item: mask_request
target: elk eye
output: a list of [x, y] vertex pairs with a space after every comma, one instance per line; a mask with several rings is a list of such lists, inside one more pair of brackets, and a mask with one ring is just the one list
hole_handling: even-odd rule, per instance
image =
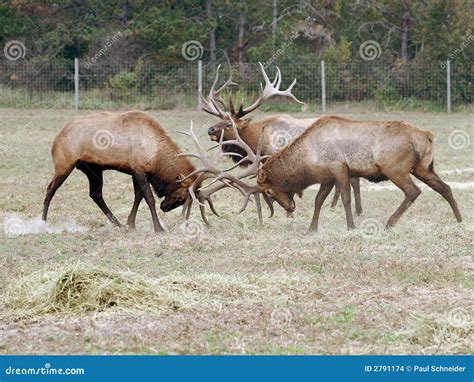
[[267, 195], [272, 197], [273, 195], [273, 193], [271, 189], [267, 189], [269, 190], [266, 190], [266, 193]]

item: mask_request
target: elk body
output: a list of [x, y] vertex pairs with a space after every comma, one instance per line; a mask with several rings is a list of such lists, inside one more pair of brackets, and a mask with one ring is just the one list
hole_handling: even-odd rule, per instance
[[[223, 134], [224, 141], [235, 140], [236, 136], [233, 126], [234, 121], [236, 130], [242, 140], [255, 152], [259, 139], [263, 134], [262, 156], [271, 155], [285, 147], [315, 122], [319, 118], [296, 118], [289, 115], [281, 115], [271, 116], [254, 122], [251, 118], [243, 118], [255, 110], [268, 99], [276, 95], [282, 95], [302, 103], [290, 92], [296, 81], [285, 91], [279, 90], [281, 79], [281, 73], [277, 66], [277, 72], [274, 82], [270, 81], [262, 65], [260, 64], [265, 83], [262, 94], [251, 106], [244, 108], [243, 103], [236, 112], [231, 98], [228, 107], [229, 113], [225, 112], [219, 105], [225, 102], [218, 96], [228, 85], [233, 84], [231, 78], [219, 89], [215, 90], [218, 79], [218, 67], [215, 81], [211, 88], [207, 100], [202, 97], [203, 103], [203, 111], [220, 118], [221, 121], [210, 127], [208, 133], [210, 139], [217, 142]], [[361, 215], [362, 211], [360, 192], [360, 180], [356, 177], [350, 180], [354, 192], [356, 213]], [[239, 154], [243, 157], [247, 154], [240, 146], [223, 143], [222, 149], [226, 152]], [[339, 196], [339, 190], [336, 184], [336, 190], [331, 207], [335, 206]], [[235, 163], [241, 159], [237, 156], [231, 156]]]
[[133, 206], [127, 221], [130, 228], [134, 228], [137, 208], [144, 197], [151, 211], [155, 232], [163, 230], [156, 213], [155, 202], [151, 186], [159, 197], [164, 197], [159, 208], [166, 212], [184, 204], [189, 194], [188, 188], [195, 179], [194, 175], [184, 180], [182, 178], [196, 170], [189, 159], [178, 156], [180, 150], [156, 119], [143, 112], [127, 112], [125, 113], [99, 113], [76, 118], [67, 123], [54, 139], [52, 147], [52, 154], [55, 170], [54, 178], [48, 186], [44, 203], [43, 218], [46, 222], [49, 205], [55, 193], [75, 167], [85, 173], [89, 181], [89, 195], [113, 224], [120, 226], [119, 222], [107, 206], [102, 196], [103, 180], [103, 170], [114, 170], [132, 175], [135, 195]]
[[386, 227], [394, 226], [401, 216], [421, 192], [409, 175], [412, 174], [440, 194], [449, 202], [457, 221], [462, 222], [460, 211], [449, 186], [441, 180], [434, 171], [433, 150], [433, 136], [430, 132], [422, 130], [404, 122], [355, 121], [338, 117], [322, 117], [284, 149], [272, 156], [259, 171], [257, 180], [261, 191], [273, 198], [287, 211], [291, 212], [295, 209], [294, 194], [315, 183], [322, 183], [316, 198], [314, 214], [309, 230], [317, 230], [320, 208], [335, 183], [339, 186], [346, 214], [347, 228], [355, 228], [351, 209], [349, 180], [351, 176], [363, 177], [373, 182], [389, 180], [404, 192], [405, 198], [399, 207], [390, 217]]

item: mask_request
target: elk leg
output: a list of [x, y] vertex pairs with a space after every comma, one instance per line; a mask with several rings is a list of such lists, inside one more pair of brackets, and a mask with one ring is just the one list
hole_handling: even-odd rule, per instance
[[160, 232], [164, 231], [164, 230], [159, 221], [156, 211], [155, 204], [155, 200], [153, 194], [151, 190], [150, 185], [144, 174], [137, 174], [135, 177], [147, 204], [148, 204], [152, 217], [153, 224], [155, 232]]
[[334, 176], [336, 180], [336, 184], [339, 186], [341, 198], [344, 206], [346, 217], [347, 228], [351, 229], [355, 228], [351, 206], [351, 195], [350, 180], [349, 173], [347, 167], [344, 167], [335, 172]]
[[315, 205], [313, 217], [310, 225], [307, 232], [315, 231], [315, 233], [318, 229], [318, 224], [320, 212], [322, 206], [325, 200], [334, 186], [334, 180], [321, 184], [320, 188], [315, 199]]
[[53, 179], [48, 186], [47, 189], [46, 195], [44, 200], [44, 204], [42, 216], [42, 220], [45, 221], [47, 220], [47, 216], [50, 203], [55, 194], [57, 190], [64, 182], [73, 170], [74, 166], [65, 170], [60, 170], [56, 169]]
[[384, 174], [398, 187], [404, 192], [405, 198], [401, 204], [398, 208], [390, 217], [386, 225], [386, 229], [387, 228], [393, 227], [397, 222], [401, 216], [416, 199], [420, 195], [421, 191], [414, 183], [408, 173], [405, 178], [393, 177], [387, 174]]
[[91, 198], [97, 205], [106, 216], [112, 224], [120, 227], [121, 225], [117, 218], [113, 214], [108, 207], [103, 198], [102, 192], [103, 184], [103, 171], [99, 167], [83, 164], [77, 166], [81, 171], [85, 173], [88, 178], [89, 182], [89, 195]]
[[134, 230], [136, 226], [135, 226], [137, 211], [140, 204], [143, 198], [143, 195], [136, 179], [132, 175], [134, 191], [135, 196], [132, 208], [127, 220], [127, 225], [129, 228]]
[[350, 182], [353, 190], [354, 191], [355, 205], [356, 215], [360, 215], [362, 212], [361, 198], [360, 189], [360, 180], [359, 176], [354, 178], [350, 178]]
[[337, 204], [340, 194], [340, 190], [338, 185], [336, 183], [335, 187], [335, 191], [333, 199], [331, 204], [331, 208], [334, 208]]
[[462, 217], [460, 212], [456, 201], [453, 196], [452, 191], [449, 185], [443, 182], [435, 172], [431, 170], [427, 169], [420, 168], [416, 168], [414, 172], [415, 176], [422, 181], [448, 201], [458, 222], [462, 222]]

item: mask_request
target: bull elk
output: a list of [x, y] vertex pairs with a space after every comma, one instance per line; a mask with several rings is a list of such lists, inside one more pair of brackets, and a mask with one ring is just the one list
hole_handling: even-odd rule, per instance
[[[277, 66], [275, 79], [271, 82], [262, 64], [259, 64], [266, 86], [261, 85], [262, 93], [252, 105], [244, 107], [243, 102], [236, 111], [230, 96], [228, 106], [219, 95], [232, 83], [232, 73], [229, 78], [220, 88], [216, 89], [219, 78], [219, 65], [216, 71], [216, 76], [209, 92], [207, 99], [200, 94], [201, 99], [203, 103], [202, 110], [221, 119], [221, 121], [208, 128], [208, 134], [211, 140], [218, 141], [222, 133], [225, 141], [235, 140], [237, 132], [243, 141], [255, 152], [259, 138], [263, 134], [262, 155], [270, 155], [286, 146], [315, 122], [318, 118], [297, 118], [287, 115], [281, 115], [271, 116], [255, 122], [250, 118], [244, 118], [250, 113], [259, 108], [264, 102], [277, 95], [288, 97], [298, 103], [303, 104], [291, 92], [296, 82], [296, 78], [287, 90], [280, 90], [281, 80], [281, 71]], [[354, 192], [356, 213], [361, 215], [362, 211], [360, 192], [360, 179], [356, 177], [350, 180]], [[246, 156], [245, 151], [239, 146], [225, 143], [222, 147], [225, 152], [237, 153]], [[336, 190], [331, 207], [335, 207], [339, 194], [339, 190], [336, 184]], [[230, 156], [236, 162], [240, 160], [238, 156]], [[235, 121], [236, 129], [232, 128]], [[248, 164], [244, 162], [242, 166]]]
[[185, 203], [189, 195], [188, 187], [195, 182], [197, 177], [189, 174], [196, 170], [188, 158], [179, 156], [180, 150], [157, 120], [144, 112], [126, 112], [124, 113], [99, 113], [76, 118], [67, 123], [53, 140], [52, 151], [55, 173], [47, 189], [42, 218], [46, 221], [50, 203], [57, 190], [76, 167], [84, 173], [89, 181], [89, 195], [111, 222], [115, 225], [120, 226], [119, 222], [110, 210], [104, 200], [102, 194], [104, 170], [116, 170], [132, 176], [135, 195], [133, 206], [127, 221], [129, 227], [134, 229], [137, 210], [140, 203], [144, 197], [151, 212], [155, 233], [163, 230], [156, 213], [155, 202], [151, 187], [155, 190], [158, 197], [163, 198], [160, 207], [165, 213]]
[[308, 230], [317, 230], [320, 208], [335, 183], [339, 185], [348, 228], [355, 228], [351, 209], [349, 176], [363, 177], [373, 182], [389, 180], [404, 192], [405, 198], [399, 207], [389, 218], [386, 227], [393, 227], [402, 215], [415, 200], [421, 192], [409, 175], [412, 174], [444, 197], [450, 205], [458, 222], [462, 222], [462, 217], [449, 185], [443, 182], [434, 171], [433, 146], [433, 134], [403, 122], [357, 121], [331, 116], [321, 118], [284, 149], [272, 156], [259, 171], [257, 181], [261, 191], [277, 201], [286, 211], [291, 212], [295, 209], [294, 194], [315, 183], [320, 183], [321, 187], [316, 197], [314, 215]]

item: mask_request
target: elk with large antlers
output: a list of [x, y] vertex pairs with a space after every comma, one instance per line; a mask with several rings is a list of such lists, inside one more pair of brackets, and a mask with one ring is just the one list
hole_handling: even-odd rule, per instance
[[135, 194], [133, 206], [127, 221], [129, 227], [134, 229], [137, 210], [141, 201], [144, 197], [151, 212], [155, 232], [163, 230], [156, 213], [152, 187], [160, 198], [164, 197], [160, 207], [165, 213], [185, 203], [188, 198], [190, 185], [196, 188], [200, 183], [196, 181], [195, 168], [188, 159], [179, 155], [180, 150], [157, 120], [144, 112], [127, 112], [125, 113], [99, 113], [76, 118], [66, 124], [53, 141], [52, 153], [55, 170], [54, 177], [48, 187], [44, 203], [43, 218], [46, 222], [50, 202], [57, 190], [76, 167], [88, 176], [90, 189], [89, 195], [113, 224], [120, 226], [119, 222], [110, 210], [104, 200], [102, 194], [103, 181], [102, 174], [104, 170], [112, 169], [132, 175]]
[[434, 171], [433, 150], [433, 134], [403, 122], [355, 121], [339, 117], [330, 116], [321, 118], [284, 149], [272, 156], [258, 172], [258, 183], [261, 191], [273, 198], [286, 210], [291, 212], [295, 209], [294, 194], [315, 183], [320, 183], [321, 187], [316, 197], [314, 215], [309, 230], [317, 230], [320, 208], [335, 183], [339, 186], [346, 214], [347, 228], [354, 228], [350, 199], [349, 176], [363, 177], [374, 182], [390, 180], [405, 193], [405, 198], [399, 207], [390, 217], [386, 227], [393, 227], [401, 216], [414, 201], [421, 192], [409, 175], [412, 174], [444, 197], [450, 205], [458, 222], [462, 222], [462, 217], [449, 185], [443, 182]]
[[[291, 93], [296, 82], [296, 78], [292, 83], [289, 88], [284, 91], [280, 90], [282, 77], [280, 69], [276, 66], [276, 74], [272, 83], [260, 62], [260, 67], [266, 86], [261, 85], [262, 93], [252, 105], [244, 107], [243, 102], [236, 111], [231, 97], [229, 100], [229, 104], [226, 106], [221, 94], [232, 83], [232, 73], [229, 78], [220, 88], [216, 90], [219, 77], [219, 66], [216, 71], [216, 76], [209, 92], [207, 99], [200, 94], [201, 99], [203, 103], [202, 110], [221, 119], [221, 121], [210, 127], [208, 131], [211, 140], [218, 141], [223, 133], [224, 141], [232, 141], [236, 139], [236, 133], [255, 152], [259, 138], [263, 135], [262, 155], [271, 155], [286, 146], [315, 122], [318, 118], [297, 118], [287, 115], [281, 115], [271, 116], [255, 122], [250, 118], [243, 118], [261, 106], [264, 102], [277, 95], [288, 97], [298, 103], [304, 104]], [[362, 210], [359, 178], [355, 177], [350, 180], [354, 192], [356, 213], [360, 214]], [[226, 152], [246, 155], [245, 151], [239, 146], [224, 142], [222, 149]], [[331, 207], [335, 207], [340, 193], [336, 184], [336, 190]], [[240, 161], [242, 165], [247, 163], [241, 161], [239, 156], [230, 156], [235, 162]], [[236, 129], [232, 128], [235, 121]]]

